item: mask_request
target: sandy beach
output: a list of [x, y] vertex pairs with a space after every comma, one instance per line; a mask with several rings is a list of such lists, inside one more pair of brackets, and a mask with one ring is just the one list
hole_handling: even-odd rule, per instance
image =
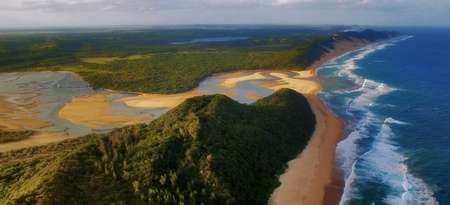
[[[286, 74], [278, 73], [271, 73], [271, 75], [279, 78], [284, 84], [279, 82], [275, 85], [265, 84], [271, 89], [276, 90], [285, 87], [293, 89], [304, 94], [308, 99], [316, 117], [316, 127], [313, 135], [306, 148], [300, 153], [298, 157], [288, 163], [288, 167], [285, 173], [281, 175], [279, 179], [281, 184], [274, 192], [270, 201], [271, 205], [307, 205], [324, 204], [325, 200], [325, 191], [327, 186], [332, 183], [333, 171], [335, 163], [334, 159], [335, 148], [341, 136], [342, 132], [343, 124], [326, 106], [316, 94], [320, 91], [321, 87], [318, 81], [312, 78], [314, 73], [311, 69], [306, 71], [298, 71], [296, 76], [290, 77]], [[336, 200], [328, 200], [330, 204], [335, 204]], [[335, 195], [340, 195], [339, 190]]]
[[[336, 117], [327, 107], [316, 94], [320, 91], [320, 84], [316, 81], [319, 87], [309, 90], [301, 89], [310, 92], [305, 94], [315, 114], [317, 122], [315, 131], [306, 148], [294, 159], [289, 162], [287, 170], [279, 178], [281, 184], [274, 192], [269, 202], [270, 205], [317, 205], [321, 204], [328, 205], [334, 205], [338, 204], [343, 188], [343, 179], [337, 168], [335, 158], [336, 147], [342, 136], [343, 128], [343, 122]], [[368, 42], [356, 41], [344, 41], [334, 46], [335, 48], [305, 71], [300, 71], [299, 76], [306, 78], [313, 78], [317, 68], [328, 61], [345, 53], [365, 46]]]
[[[331, 112], [328, 109], [316, 95], [310, 93], [307, 97], [315, 114], [317, 122], [315, 131], [308, 145], [298, 157], [288, 163], [288, 168], [284, 174], [280, 176], [281, 186], [276, 189], [271, 200], [271, 204], [282, 205], [303, 205], [325, 204], [325, 192], [326, 188], [332, 181], [334, 165], [334, 159], [335, 147], [341, 136], [343, 125], [341, 121]], [[331, 200], [326, 200], [331, 202], [327, 204], [333, 204], [337, 201]], [[338, 196], [341, 195], [337, 192]]]

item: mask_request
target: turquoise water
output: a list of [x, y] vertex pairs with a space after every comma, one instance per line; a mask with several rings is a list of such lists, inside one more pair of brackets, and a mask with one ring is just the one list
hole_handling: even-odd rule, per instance
[[321, 96], [338, 115], [346, 121], [346, 138], [339, 143], [337, 150], [337, 161], [346, 181], [343, 195], [340, 204], [413, 204], [450, 204], [450, 52], [450, 29], [398, 29], [404, 36], [388, 41], [375, 44], [343, 56], [319, 68], [318, 75], [325, 87]]

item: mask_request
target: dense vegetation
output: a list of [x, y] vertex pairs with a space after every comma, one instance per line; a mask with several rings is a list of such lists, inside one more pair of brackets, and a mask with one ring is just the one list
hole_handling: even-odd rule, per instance
[[28, 138], [34, 134], [34, 132], [29, 130], [23, 131], [12, 131], [0, 130], [0, 144], [5, 143], [18, 141], [23, 140]]
[[283, 89], [250, 105], [240, 104], [223, 95], [202, 96], [189, 99], [164, 115], [147, 125], [136, 125], [115, 130], [109, 134], [93, 135], [49, 145], [0, 154], [0, 204], [194, 204], [266, 204], [271, 193], [278, 184], [277, 176], [284, 168], [288, 160], [292, 159], [307, 143], [314, 129], [315, 118], [305, 97], [295, 91]]
[[[76, 72], [95, 87], [131, 91], [166, 93], [177, 92], [193, 88], [203, 78], [215, 72], [230, 71], [240, 69], [283, 69], [304, 68], [310, 65], [331, 48], [337, 40], [356, 38], [360, 40], [373, 41], [390, 37], [394, 33], [378, 32], [368, 30], [361, 32], [339, 32], [342, 27], [285, 27], [253, 27], [249, 28], [235, 27], [179, 28], [124, 30], [102, 32], [91, 32], [82, 33], [66, 32], [27, 34], [14, 34], [0, 35], [0, 72], [23, 71], [59, 70]], [[246, 37], [231, 41], [195, 41], [195, 39], [219, 38], [217, 37]]]

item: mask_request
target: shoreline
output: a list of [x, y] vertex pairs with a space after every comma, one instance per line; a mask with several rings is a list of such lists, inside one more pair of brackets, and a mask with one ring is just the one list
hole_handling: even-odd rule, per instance
[[[319, 89], [309, 94], [305, 94], [316, 117], [316, 128], [307, 146], [299, 153], [297, 157], [288, 162], [288, 167], [283, 174], [279, 176], [280, 186], [275, 189], [269, 201], [269, 205], [317, 205], [321, 204], [328, 205], [334, 205], [338, 204], [342, 194], [344, 185], [344, 180], [342, 175], [339, 171], [336, 161], [336, 146], [343, 136], [344, 122], [337, 117], [326, 105], [321, 98], [317, 95], [322, 89]], [[368, 45], [370, 43], [361, 41], [349, 42], [336, 44], [334, 49], [328, 53], [306, 70], [312, 72], [314, 81], [320, 85], [320, 83], [316, 78], [316, 72], [319, 67], [325, 63], [335, 58]]]
[[335, 149], [342, 136], [343, 126], [343, 122], [336, 117], [327, 107], [317, 95], [311, 94], [306, 96], [316, 117], [316, 125], [314, 133], [305, 149], [294, 159], [288, 162], [288, 169], [279, 178], [281, 184], [274, 192], [269, 203], [272, 205], [303, 205], [336, 204], [340, 198], [341, 194], [340, 190], [342, 186], [339, 186], [335, 189], [328, 191], [328, 186], [332, 183], [335, 166]]

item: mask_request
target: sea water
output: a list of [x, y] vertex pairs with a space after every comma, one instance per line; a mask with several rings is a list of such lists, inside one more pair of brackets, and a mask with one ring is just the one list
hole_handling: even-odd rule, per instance
[[335, 113], [346, 122], [345, 137], [337, 146], [337, 163], [345, 178], [345, 188], [340, 204], [359, 204], [363, 205], [380, 204], [391, 204], [395, 205], [408, 204], [450, 204], [450, 29], [427, 28], [423, 29], [412, 29], [402, 28], [398, 29], [404, 36], [371, 45], [340, 57], [321, 67], [318, 71], [318, 76], [324, 87], [321, 96]]

